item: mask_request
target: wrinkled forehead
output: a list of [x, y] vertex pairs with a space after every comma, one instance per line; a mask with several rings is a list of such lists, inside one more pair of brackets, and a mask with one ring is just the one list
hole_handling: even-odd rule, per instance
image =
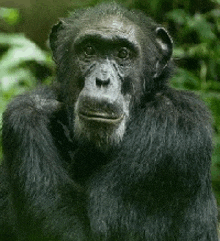
[[109, 16], [105, 16], [100, 19], [96, 20], [88, 21], [84, 21], [84, 24], [79, 33], [76, 40], [74, 41], [79, 41], [77, 40], [84, 37], [82, 36], [100, 36], [100, 38], [103, 38], [107, 40], [124, 39], [136, 45], [138, 45], [138, 36], [142, 35], [141, 34], [141, 31], [139, 27], [134, 24], [134, 23], [127, 19], [126, 18], [115, 15], [111, 15]]

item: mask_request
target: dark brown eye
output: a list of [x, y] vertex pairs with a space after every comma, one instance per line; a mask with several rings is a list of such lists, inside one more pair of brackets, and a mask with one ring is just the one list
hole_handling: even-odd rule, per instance
[[118, 53], [118, 57], [122, 59], [125, 59], [129, 57], [129, 50], [126, 48], [124, 47], [120, 49]]
[[95, 54], [95, 50], [93, 46], [89, 45], [87, 45], [84, 50], [85, 55], [87, 56], [91, 56]]

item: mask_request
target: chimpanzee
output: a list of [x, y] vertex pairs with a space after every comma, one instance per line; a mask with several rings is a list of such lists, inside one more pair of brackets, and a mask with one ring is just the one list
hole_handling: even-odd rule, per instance
[[217, 220], [215, 199], [211, 190], [210, 171], [212, 144], [212, 133], [209, 115], [204, 105], [191, 93], [174, 90], [169, 86], [168, 81], [173, 68], [172, 57], [172, 40], [166, 30], [139, 11], [126, 9], [114, 3], [104, 3], [95, 7], [76, 11], [69, 18], [63, 19], [53, 27], [50, 37], [50, 44], [57, 67], [57, 79], [51, 87], [43, 87], [17, 97], [9, 105], [3, 116], [3, 146], [4, 158], [1, 173], [1, 223], [0, 229], [1, 240], [45, 241], [217, 241]]

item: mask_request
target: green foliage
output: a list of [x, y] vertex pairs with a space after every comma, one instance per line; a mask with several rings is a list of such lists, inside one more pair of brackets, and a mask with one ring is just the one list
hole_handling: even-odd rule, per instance
[[33, 43], [22, 35], [18, 34], [0, 34], [0, 46], [1, 50], [0, 61], [0, 96], [1, 100], [0, 105], [0, 110], [1, 114], [7, 103], [11, 98], [11, 97], [31, 88], [35, 87], [39, 81], [35, 73], [32, 68], [34, 63], [36, 69], [38, 65], [44, 65], [51, 69], [53, 65], [50, 55], [39, 48]]
[[[172, 11], [167, 14], [168, 19], [172, 21], [177, 31], [177, 38], [180, 45], [176, 47], [174, 54], [175, 59], [181, 58], [185, 63], [184, 67], [190, 70], [195, 76], [196, 81], [198, 81], [198, 77], [200, 83], [208, 81], [220, 81], [220, 43], [219, 36], [220, 32], [219, 25], [220, 14], [220, 10], [215, 9], [205, 14], [201, 14], [197, 13], [192, 16], [188, 14], [182, 9], [177, 9]], [[202, 90], [204, 86], [207, 89], [207, 84], [206, 86], [201, 85]]]
[[20, 19], [19, 11], [17, 9], [5, 8], [0, 8], [0, 17], [2, 20], [3, 18], [5, 22], [10, 25], [15, 25]]

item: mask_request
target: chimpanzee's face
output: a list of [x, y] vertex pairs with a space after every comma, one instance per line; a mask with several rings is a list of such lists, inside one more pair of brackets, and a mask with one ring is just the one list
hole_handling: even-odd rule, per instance
[[139, 73], [138, 69], [141, 68], [141, 47], [136, 38], [138, 34], [136, 26], [127, 20], [114, 16], [108, 16], [108, 18], [101, 19], [99, 22], [88, 24], [80, 31], [74, 41], [74, 51], [77, 64], [80, 71], [80, 80], [83, 82], [81, 91], [75, 105], [75, 133], [81, 140], [85, 138], [93, 142], [99, 146], [117, 144], [122, 139], [125, 132], [127, 122], [129, 117], [130, 103], [131, 98], [141, 85], [141, 77], [135, 73]]

